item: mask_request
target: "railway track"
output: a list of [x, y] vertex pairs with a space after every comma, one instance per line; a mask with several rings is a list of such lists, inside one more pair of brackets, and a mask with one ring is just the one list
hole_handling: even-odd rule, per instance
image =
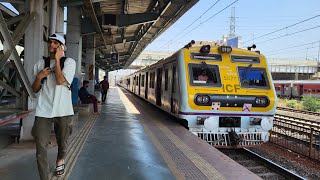
[[275, 114], [275, 116], [274, 116], [276, 120], [283, 121], [291, 125], [293, 125], [299, 127], [307, 127], [316, 129], [320, 129], [320, 120], [311, 119], [299, 118], [294, 116], [279, 114]]
[[295, 109], [291, 108], [283, 107], [277, 107], [277, 110], [280, 110], [292, 112], [306, 114], [311, 115], [320, 116], [320, 113], [318, 112], [308, 111]]
[[272, 179], [272, 180], [293, 179], [306, 179], [286, 169], [255, 153], [249, 150], [249, 149], [244, 148], [242, 149], [219, 149], [220, 151], [228, 156], [232, 159], [234, 160], [245, 167], [249, 170], [257, 175], [261, 178], [267, 180]]

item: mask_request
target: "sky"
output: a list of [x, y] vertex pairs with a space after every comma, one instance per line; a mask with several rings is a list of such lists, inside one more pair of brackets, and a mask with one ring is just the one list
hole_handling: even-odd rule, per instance
[[234, 8], [236, 21], [235, 34], [241, 38], [243, 48], [256, 44], [258, 50], [270, 60], [315, 60], [319, 59], [320, 43], [320, 0], [308, 0], [304, 1], [298, 0], [219, 0], [199, 0], [199, 2], [186, 13], [174, 24], [146, 47], [145, 51], [165, 51], [172, 52], [176, 51], [192, 40], [199, 41], [213, 41], [222, 40], [222, 36], [230, 33], [230, 20], [232, 8]]
[[243, 44], [243, 48], [256, 44], [257, 48], [269, 59], [278, 59], [283, 60], [287, 59], [296, 60], [317, 60], [320, 48], [320, 0], [308, 0], [304, 1], [298, 0], [227, 0], [201, 0], [186, 13], [174, 24], [149, 45], [145, 50], [155, 50], [176, 51], [192, 40], [199, 41], [211, 41], [222, 40], [222, 36], [230, 33], [230, 20], [232, 9], [234, 6], [236, 21], [235, 34], [241, 37]]

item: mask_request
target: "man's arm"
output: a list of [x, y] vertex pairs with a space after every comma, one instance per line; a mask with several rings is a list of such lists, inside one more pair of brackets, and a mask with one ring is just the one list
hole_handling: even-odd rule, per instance
[[82, 91], [84, 97], [87, 97], [94, 96], [92, 95], [88, 92], [86, 88], [83, 88]]
[[102, 85], [103, 81], [103, 79], [99, 84], [100, 90], [103, 91]]
[[63, 56], [63, 51], [62, 46], [59, 46], [57, 49], [57, 51], [55, 55], [55, 71], [56, 83], [59, 85], [63, 85], [66, 80], [62, 72], [62, 70], [60, 64], [61, 57]]

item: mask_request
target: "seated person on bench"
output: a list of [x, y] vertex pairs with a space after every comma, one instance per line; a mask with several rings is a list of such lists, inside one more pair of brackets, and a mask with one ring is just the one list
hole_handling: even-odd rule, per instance
[[90, 94], [87, 90], [87, 89], [89, 82], [90, 81], [84, 80], [83, 82], [83, 86], [80, 88], [79, 93], [79, 97], [81, 101], [82, 104], [88, 104], [93, 103], [94, 109], [94, 113], [97, 113], [98, 109], [97, 105], [98, 101], [96, 97], [95, 96]]

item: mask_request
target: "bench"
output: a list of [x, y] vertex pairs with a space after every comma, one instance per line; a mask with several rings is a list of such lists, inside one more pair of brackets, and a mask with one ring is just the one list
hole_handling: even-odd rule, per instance
[[18, 109], [1, 109], [0, 112], [0, 126], [3, 126], [12, 122], [14, 122], [22, 118], [24, 118], [28, 116], [32, 111], [25, 111]]
[[75, 105], [73, 106], [75, 113], [78, 112], [79, 112], [79, 115], [82, 116], [89, 116], [93, 111], [93, 104], [91, 103], [89, 104], [83, 104]]
[[[20, 129], [22, 123], [21, 125], [21, 119], [26, 117], [33, 111], [26, 111], [19, 109], [8, 108], [8, 109], [5, 108], [0, 110], [0, 127], [4, 127], [7, 128], [8, 132], [10, 132], [7, 136], [15, 140], [16, 143], [19, 143], [20, 137], [20, 130], [19, 131], [19, 132], [15, 130]], [[17, 122], [18, 121], [20, 122]]]

